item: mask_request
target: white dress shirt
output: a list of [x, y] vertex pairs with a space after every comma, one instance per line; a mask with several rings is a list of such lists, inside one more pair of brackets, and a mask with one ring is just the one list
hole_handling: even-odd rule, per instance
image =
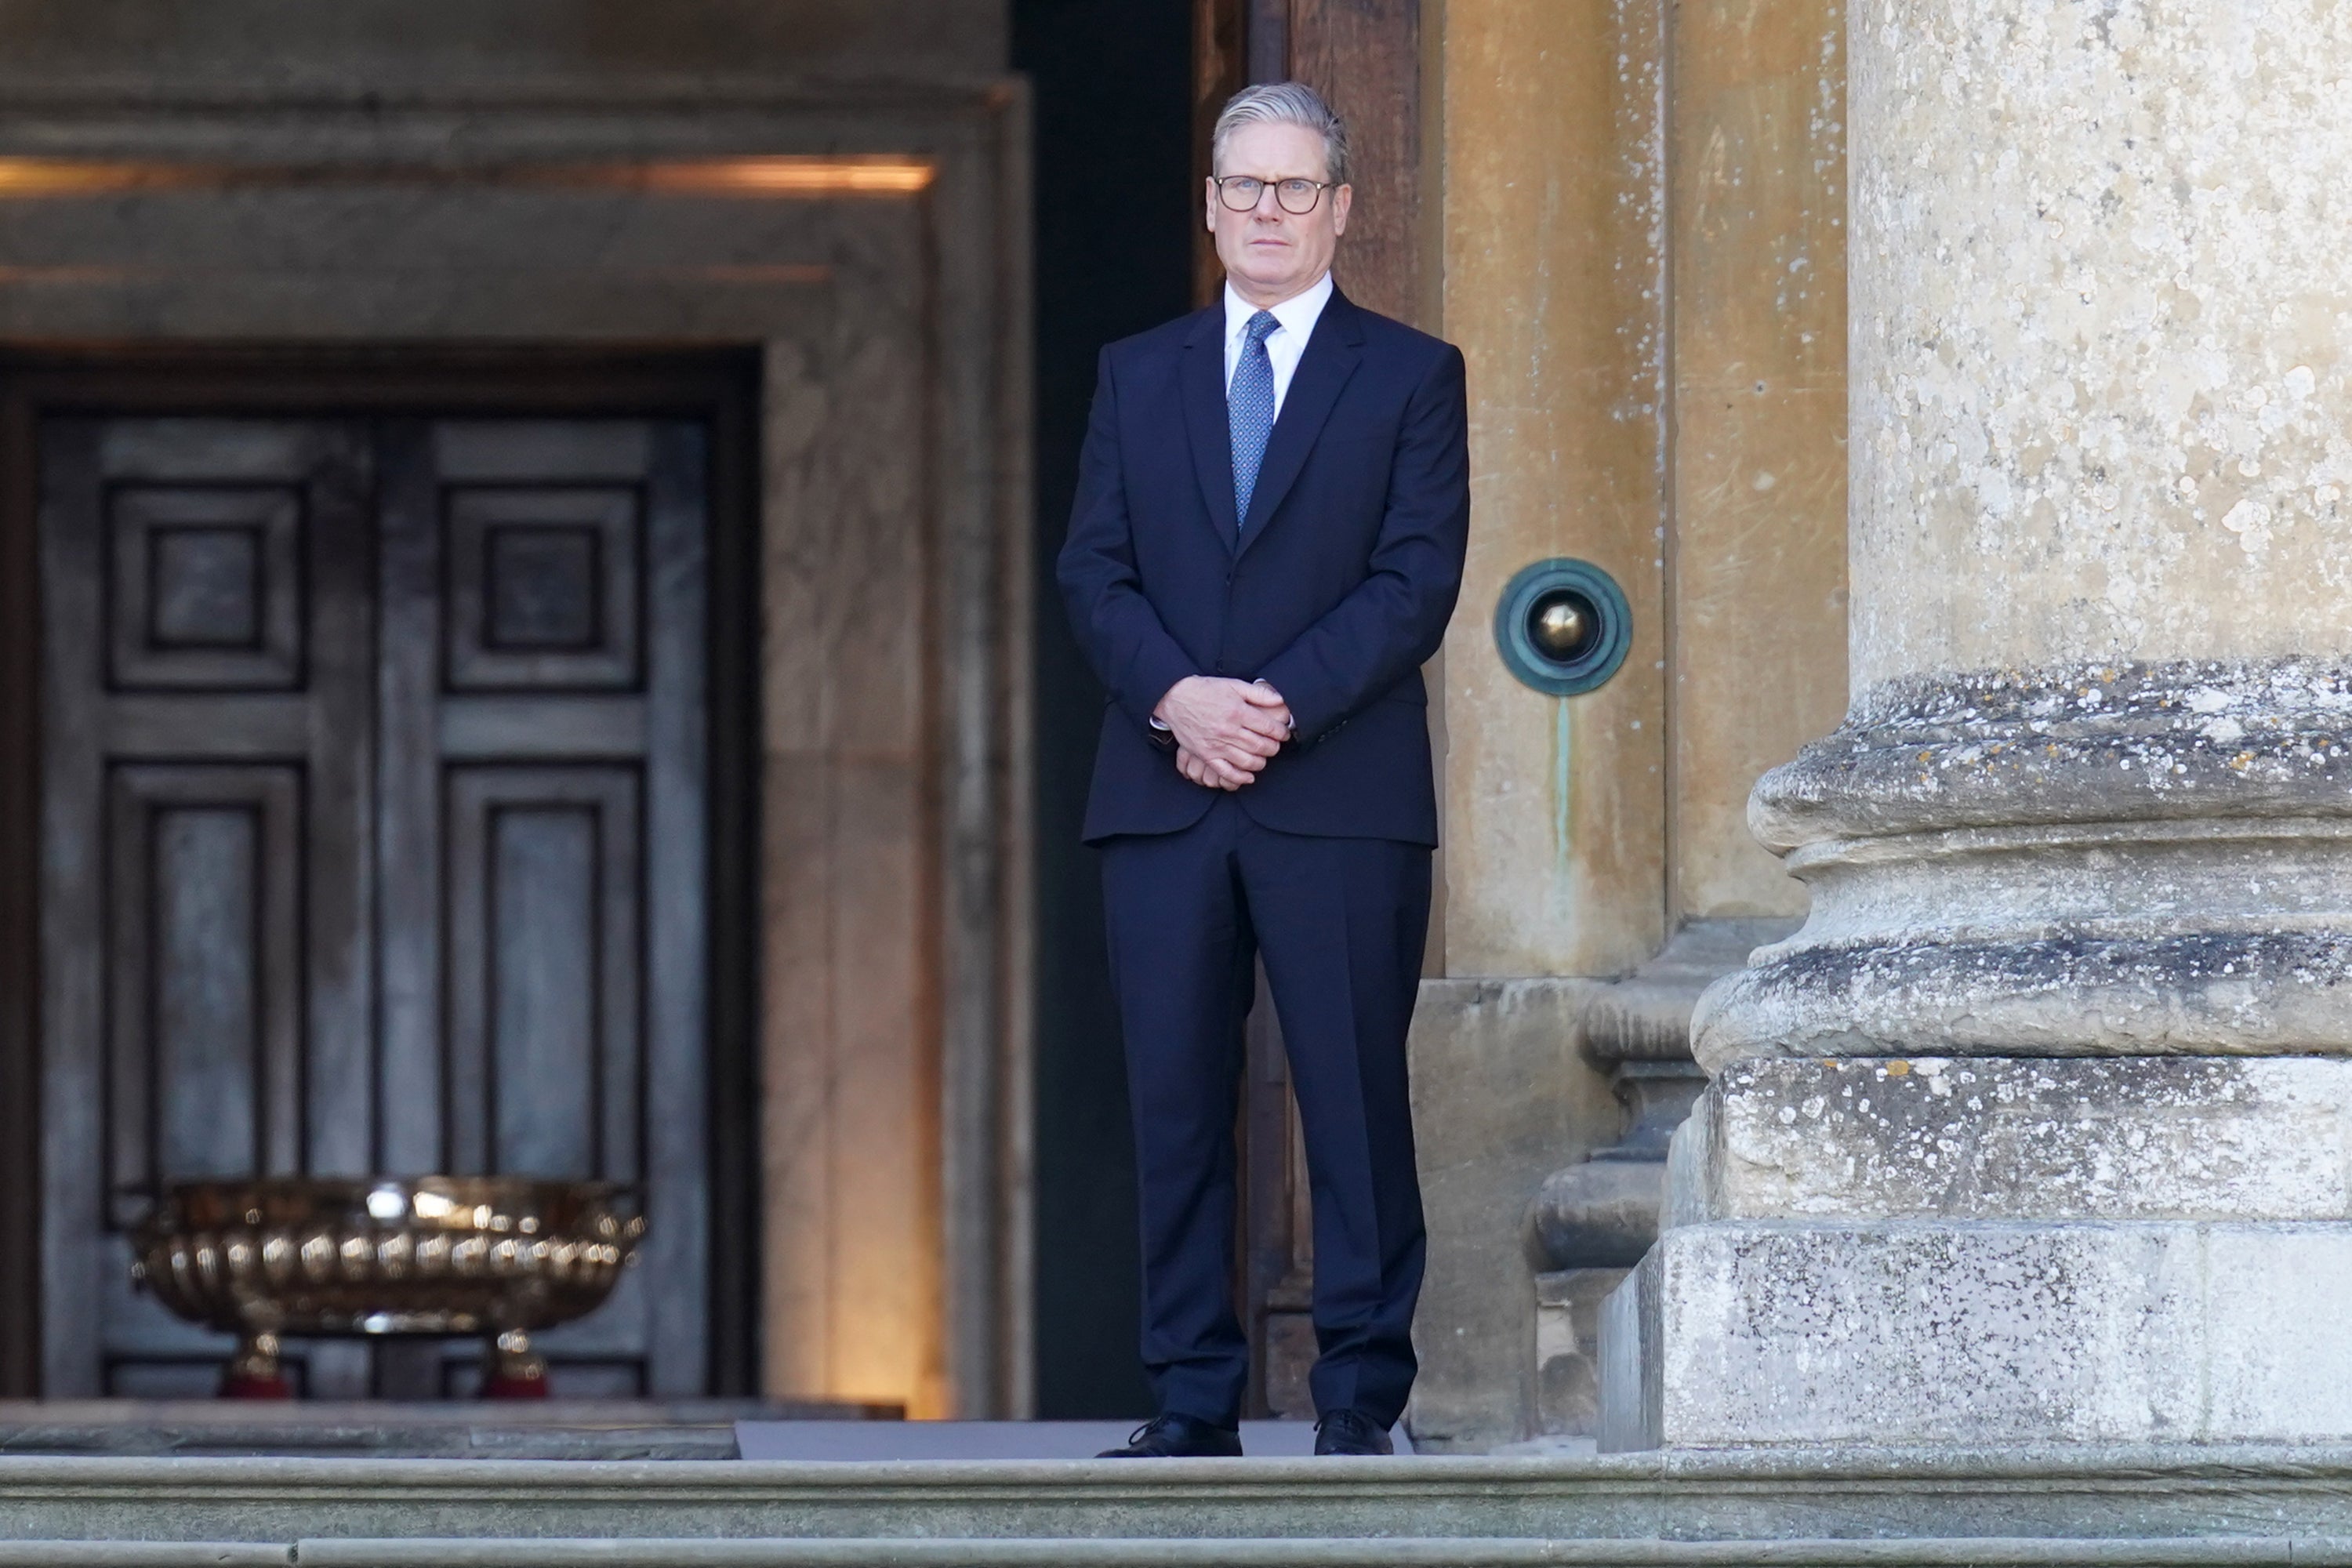
[[[1316, 324], [1335, 288], [1328, 270], [1308, 289], [1270, 309], [1279, 325], [1265, 340], [1272, 370], [1275, 414], [1278, 417], [1286, 392]], [[1229, 394], [1244, 342], [1246, 325], [1259, 309], [1244, 300], [1228, 281], [1223, 293], [1225, 316], [1224, 361], [1225, 383]]]
[[[1333, 279], [1328, 270], [1313, 287], [1271, 309], [1279, 325], [1265, 339], [1273, 375], [1275, 409], [1277, 418], [1288, 387], [1315, 326], [1333, 291]], [[1229, 394], [1245, 337], [1247, 323], [1259, 309], [1243, 300], [1229, 281], [1224, 289], [1225, 323], [1224, 355], [1225, 384]], [[1149, 720], [1153, 730], [1165, 732], [1170, 727], [1155, 715]]]

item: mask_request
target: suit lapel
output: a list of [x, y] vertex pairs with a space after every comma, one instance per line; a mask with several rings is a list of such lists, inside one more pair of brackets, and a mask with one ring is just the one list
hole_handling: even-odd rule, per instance
[[1228, 551], [1235, 547], [1238, 534], [1227, 405], [1224, 384], [1222, 326], [1224, 311], [1221, 303], [1199, 313], [1180, 356], [1181, 399], [1196, 475], [1211, 522]]
[[1360, 361], [1362, 335], [1353, 305], [1336, 288], [1319, 317], [1286, 395], [1263, 458], [1248, 516], [1241, 529], [1239, 548], [1244, 552], [1264, 532], [1265, 524], [1294, 485], [1340, 393]]

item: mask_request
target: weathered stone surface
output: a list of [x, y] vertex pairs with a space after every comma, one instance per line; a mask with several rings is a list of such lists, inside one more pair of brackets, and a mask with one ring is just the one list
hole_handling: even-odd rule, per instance
[[1604, 1309], [1603, 1447], [1840, 1443], [1967, 1445], [2037, 1440], [2227, 1443], [2255, 1438], [2322, 1441], [2352, 1437], [2352, 1339], [2340, 1332], [2341, 1305], [2352, 1289], [2352, 1228], [2340, 1224], [1718, 1223], [1670, 1230]]
[[1658, 952], [1627, 976], [1595, 990], [1582, 1023], [1585, 1055], [1599, 1063], [1687, 1063], [1691, 1058], [1691, 1026], [1694, 1008], [1709, 984], [1743, 967], [1756, 950], [1792, 937], [1801, 922], [1783, 918], [1700, 918], [1688, 921]]
[[1665, 1163], [1657, 1158], [1611, 1158], [1602, 1155], [1554, 1173], [1546, 1178], [1534, 1204], [1534, 1223], [1544, 1258], [1556, 1268], [1631, 1268], [1656, 1238], [1666, 1176]]
[[1708, 984], [1741, 965], [1755, 946], [1790, 935], [1793, 924], [1776, 919], [1691, 921], [1649, 962], [1623, 980], [1593, 988], [1582, 1018], [1583, 1056], [1598, 1063], [1613, 1064], [1610, 1083], [1627, 1117], [1617, 1142], [1547, 1177], [1534, 1202], [1534, 1224], [1544, 1259], [1554, 1271], [1630, 1268], [1656, 1238], [1667, 1145], [1706, 1080], [1689, 1059], [1691, 1010]]
[[1670, 1164], [1674, 1225], [1602, 1314], [1604, 1445], [2311, 1440], [2352, 1434], [2352, 1342], [2334, 1330], [2352, 1273], [2345, 1152], [2332, 1063], [2233, 1059], [2343, 1057], [2352, 1034], [2352, 680], [2347, 674], [2352, 432], [2341, 336], [2352, 302], [2324, 191], [2352, 142], [2304, 110], [2352, 64], [2352, 9], [2311, 0], [2245, 7], [2078, 0], [1874, 0], [1852, 13], [1852, 710], [1843, 726], [1758, 785], [1750, 822], [1813, 895], [1806, 926], [1703, 997], [1692, 1022], [1696, 1059], [1722, 1078]]
[[1780, 954], [1727, 980], [1709, 998], [1694, 1051], [1710, 1071], [1748, 1056], [1874, 1056], [1946, 1053], [2035, 1055], [2305, 1055], [2339, 1051], [2352, 1036], [2352, 937], [2332, 933], [2190, 933], [2132, 937], [2064, 932], [2011, 942], [1895, 941], [1864, 946], [1805, 948]]
[[1885, 0], [1853, 26], [1853, 710], [1841, 729], [1759, 784], [1751, 821], [1814, 894], [1807, 928], [1704, 1002], [1694, 1027], [1703, 1064], [1757, 1055], [2328, 1053], [2352, 1033], [2352, 868], [2342, 826], [2352, 795], [2343, 595], [2352, 527], [2339, 480], [2347, 433], [2336, 329], [2352, 291], [2309, 241], [2328, 225], [2306, 195], [2341, 151], [2290, 104], [2352, 57], [2352, 13], [2308, 0], [2243, 14], [2158, 0], [2120, 19], [2064, 0], [2021, 22], [2002, 0]]
[[1604, 1079], [1579, 1051], [1580, 1020], [1598, 985], [1586, 980], [1475, 982], [1423, 981], [1410, 1043], [1418, 1154], [1429, 1243], [1425, 1278], [1413, 1332], [1422, 1368], [1405, 1420], [1420, 1452], [1475, 1452], [1533, 1436], [1536, 1420], [1536, 1272], [1541, 1267], [1529, 1215], [1531, 1195], [1568, 1151], [1608, 1142], [1620, 1122]]
[[1701, 1100], [1677, 1144], [1666, 1224], [1786, 1218], [2352, 1220], [2352, 1061], [2340, 1058], [1895, 1058], [1741, 1062], [1727, 1068]]
[[1750, 827], [1768, 847], [1786, 852], [1820, 840], [2013, 825], [2352, 816], [2352, 669], [2337, 658], [2308, 656], [2243, 660], [2096, 660], [2025, 669], [1972, 668], [1887, 681], [1859, 699], [1840, 728], [1760, 779], [1749, 806]]
[[1694, 1052], [1709, 1067], [1753, 1055], [2332, 1053], [2352, 1037], [2352, 678], [2331, 662], [2278, 660], [2109, 666], [1895, 681], [1860, 702], [1845, 726], [1759, 783], [1750, 813], [1759, 834], [1813, 890], [1807, 924], [1704, 997], [1694, 1018]]
[[1532, 1205], [1534, 1229], [1543, 1262], [1550, 1268], [1535, 1280], [1535, 1433], [1589, 1440], [1598, 1433], [1599, 1307], [1601, 1300], [1654, 1242], [1659, 1229], [1668, 1143], [1706, 1080], [1688, 1057], [1691, 1008], [1708, 983], [1742, 963], [1754, 946], [1789, 934], [1792, 923], [1780, 919], [1701, 919], [1687, 923], [1657, 955], [1622, 981], [1593, 988], [1582, 1019], [1583, 1056], [1598, 1063], [1613, 1063], [1610, 1085], [1627, 1112], [1624, 1130], [1614, 1144], [1546, 1178]]
[[2344, 216], [2331, 197], [2352, 147], [2352, 123], [2313, 108], [2333, 99], [2352, 52], [2352, 10], [2332, 0], [2274, 0], [2257, 5], [2146, 0], [2118, 6], [2077, 0], [1876, 0], [1851, 10], [1853, 657], [1856, 691], [1906, 674], [2134, 658], [2250, 658], [2342, 649], [2352, 563], [2344, 496], [2348, 374], [2340, 326], [2352, 308], [2352, 277], [2340, 265]]
[[1759, 785], [1751, 819], [1815, 895], [1806, 931], [1703, 1005], [1696, 1027], [1703, 1063], [1765, 1054], [2329, 1052], [2352, 1035], [2352, 881], [2340, 826], [2352, 797], [2343, 597], [2351, 525], [2338, 477], [2347, 440], [2336, 327], [2352, 294], [2311, 242], [2328, 224], [2306, 196], [2341, 150], [2291, 103], [2352, 54], [2352, 13], [2308, 0], [2241, 13], [2159, 0], [2120, 18], [2062, 2], [2021, 23], [2000, 0], [1886, 0], [1853, 28], [1853, 666], [1858, 701], [1843, 727]]
[[1541, 1435], [1593, 1438], [1600, 1432], [1600, 1317], [1604, 1299], [1624, 1280], [1629, 1269], [1615, 1268], [1582, 1268], [1554, 1270], [1536, 1278], [1537, 1430]]

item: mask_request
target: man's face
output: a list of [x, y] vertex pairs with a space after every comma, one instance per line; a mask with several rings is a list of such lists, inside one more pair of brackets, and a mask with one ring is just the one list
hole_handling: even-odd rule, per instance
[[1349, 210], [1352, 191], [1347, 185], [1323, 191], [1312, 210], [1301, 216], [1284, 210], [1275, 188], [1283, 179], [1327, 180], [1326, 151], [1321, 135], [1303, 126], [1286, 122], [1257, 122], [1244, 127], [1232, 136], [1216, 176], [1250, 175], [1265, 183], [1255, 207], [1240, 213], [1225, 205], [1214, 178], [1206, 188], [1207, 223], [1228, 276], [1242, 297], [1256, 306], [1272, 305], [1304, 290], [1328, 269]]

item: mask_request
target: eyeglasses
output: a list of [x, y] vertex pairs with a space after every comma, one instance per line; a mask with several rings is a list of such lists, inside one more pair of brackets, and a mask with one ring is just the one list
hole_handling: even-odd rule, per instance
[[[1289, 178], [1273, 184], [1280, 209], [1293, 216], [1303, 216], [1315, 210], [1323, 192], [1337, 182], [1317, 182], [1302, 178]], [[1258, 206], [1268, 182], [1249, 175], [1214, 177], [1223, 206], [1237, 212], [1251, 212]]]

